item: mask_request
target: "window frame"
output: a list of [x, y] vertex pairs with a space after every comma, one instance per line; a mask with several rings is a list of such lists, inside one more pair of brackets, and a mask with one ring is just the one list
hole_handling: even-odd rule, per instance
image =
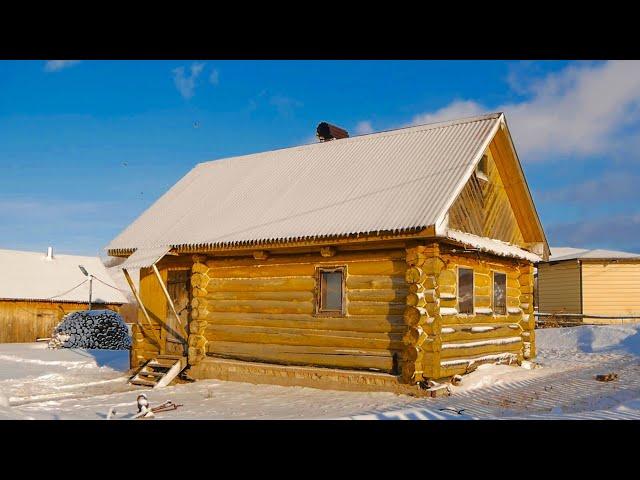
[[[475, 315], [475, 273], [473, 267], [457, 266], [457, 276], [456, 281], [457, 299], [456, 297], [458, 314], [463, 315]], [[460, 270], [462, 269], [471, 271], [471, 312], [462, 312], [460, 306]]]
[[[315, 316], [340, 317], [346, 317], [346, 266], [316, 266], [316, 287]], [[341, 310], [328, 310], [322, 308], [322, 273], [335, 273], [338, 272], [342, 275], [341, 290]]]
[[[507, 315], [507, 274], [505, 271], [493, 270], [492, 269], [491, 286], [492, 287], [491, 298], [492, 310], [494, 315]], [[498, 312], [496, 308], [495, 299], [496, 301], [495, 292], [496, 292], [495, 285], [495, 278], [496, 274], [503, 275], [505, 279], [504, 286], [504, 308], [503, 312]]]
[[[488, 168], [489, 158], [487, 154], [484, 154], [481, 158], [476, 166], [475, 171], [476, 177], [484, 181], [488, 181]], [[484, 169], [481, 169], [481, 166], [484, 166]]]

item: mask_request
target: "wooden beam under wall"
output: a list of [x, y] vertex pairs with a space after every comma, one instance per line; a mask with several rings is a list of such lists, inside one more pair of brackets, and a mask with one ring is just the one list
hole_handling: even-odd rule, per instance
[[159, 271], [155, 263], [154, 265], [153, 263], [152, 268], [159, 282], [165, 296], [169, 304], [173, 314], [174, 314], [179, 325], [181, 329], [181, 332], [183, 336], [183, 340], [186, 342], [188, 338], [188, 335], [185, 328], [180, 320], [179, 316], [175, 308], [175, 306], [171, 298], [166, 286], [163, 281]]
[[[136, 300], [146, 319], [149, 324], [149, 327], [153, 333], [153, 335], [158, 343], [159, 348], [161, 348], [161, 343], [160, 339], [156, 334], [152, 323], [149, 315], [138, 293], [127, 269], [123, 268], [123, 272], [125, 277]], [[140, 327], [144, 328], [138, 320], [136, 315], [136, 322]]]

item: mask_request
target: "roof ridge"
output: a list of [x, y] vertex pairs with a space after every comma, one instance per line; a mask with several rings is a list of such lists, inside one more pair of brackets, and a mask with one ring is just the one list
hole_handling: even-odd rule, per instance
[[[359, 140], [374, 138], [380, 138], [423, 131], [481, 121], [499, 118], [504, 112], [494, 112], [492, 113], [437, 122], [406, 126], [339, 139], [342, 144]], [[333, 142], [318, 142], [279, 148], [239, 155], [204, 161], [196, 164], [193, 168], [198, 168], [205, 165], [209, 165], [215, 162], [226, 162], [234, 160], [246, 159], [260, 155], [287, 150], [306, 149]]]
[[[42, 255], [43, 257], [47, 257], [47, 250], [42, 251], [36, 250], [26, 250], [10, 249], [0, 248], [0, 253], [5, 252], [10, 253], [31, 254], [35, 254]], [[69, 257], [94, 258], [100, 259], [100, 255], [80, 255], [64, 253], [56, 253], [54, 250], [54, 258], [62, 256]]]

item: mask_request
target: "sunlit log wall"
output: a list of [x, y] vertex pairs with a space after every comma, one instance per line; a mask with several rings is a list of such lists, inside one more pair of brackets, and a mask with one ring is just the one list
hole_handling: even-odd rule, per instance
[[[194, 265], [192, 316], [190, 363], [199, 361], [204, 354], [285, 364], [312, 365], [342, 368], [367, 369], [389, 372], [399, 371], [405, 330], [403, 316], [408, 286], [404, 280], [406, 266], [404, 249], [357, 252], [338, 252], [326, 257], [316, 253], [274, 256], [260, 260], [252, 258], [210, 259]], [[346, 316], [316, 316], [316, 267], [345, 266], [345, 286]]]
[[[406, 309], [404, 317], [408, 327], [405, 342], [403, 378], [408, 382], [441, 378], [464, 373], [478, 364], [490, 362], [518, 362], [535, 356], [535, 342], [532, 297], [533, 289], [533, 266], [529, 263], [473, 252], [460, 253], [460, 248], [442, 244], [432, 243], [407, 249], [407, 269], [406, 279], [409, 286]], [[458, 290], [457, 274], [458, 267], [472, 268], [474, 272], [474, 314], [460, 314], [458, 310]], [[493, 271], [507, 273], [506, 314], [500, 315], [493, 311], [493, 294], [492, 275]]]
[[[465, 372], [478, 363], [499, 361], [516, 362], [535, 355], [532, 308], [533, 269], [531, 263], [475, 252], [462, 252], [461, 248], [436, 241], [407, 244], [402, 248], [335, 252], [328, 256], [318, 253], [258, 254], [254, 257], [179, 256], [170, 261], [191, 269], [192, 294], [188, 344], [188, 363], [193, 366], [209, 356], [282, 364], [369, 370], [398, 374], [408, 383], [441, 378]], [[316, 268], [344, 266], [345, 270], [345, 316], [316, 315], [317, 284]], [[156, 278], [143, 269], [140, 284], [142, 297], [161, 339], [165, 339], [161, 325], [166, 319], [167, 307]], [[457, 269], [460, 265], [474, 269], [474, 315], [458, 314]], [[492, 311], [492, 271], [507, 273], [507, 314], [499, 316]], [[134, 330], [134, 355], [138, 364], [161, 351], [148, 331]], [[165, 263], [159, 267], [163, 277], [171, 266]]]

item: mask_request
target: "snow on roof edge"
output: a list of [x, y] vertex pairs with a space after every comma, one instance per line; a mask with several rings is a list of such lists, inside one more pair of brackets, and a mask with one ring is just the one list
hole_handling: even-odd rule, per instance
[[542, 257], [512, 244], [498, 240], [482, 237], [472, 234], [452, 229], [448, 229], [444, 237], [448, 239], [453, 240], [472, 247], [484, 252], [494, 254], [500, 256], [518, 258], [530, 261], [536, 263], [542, 261]]

